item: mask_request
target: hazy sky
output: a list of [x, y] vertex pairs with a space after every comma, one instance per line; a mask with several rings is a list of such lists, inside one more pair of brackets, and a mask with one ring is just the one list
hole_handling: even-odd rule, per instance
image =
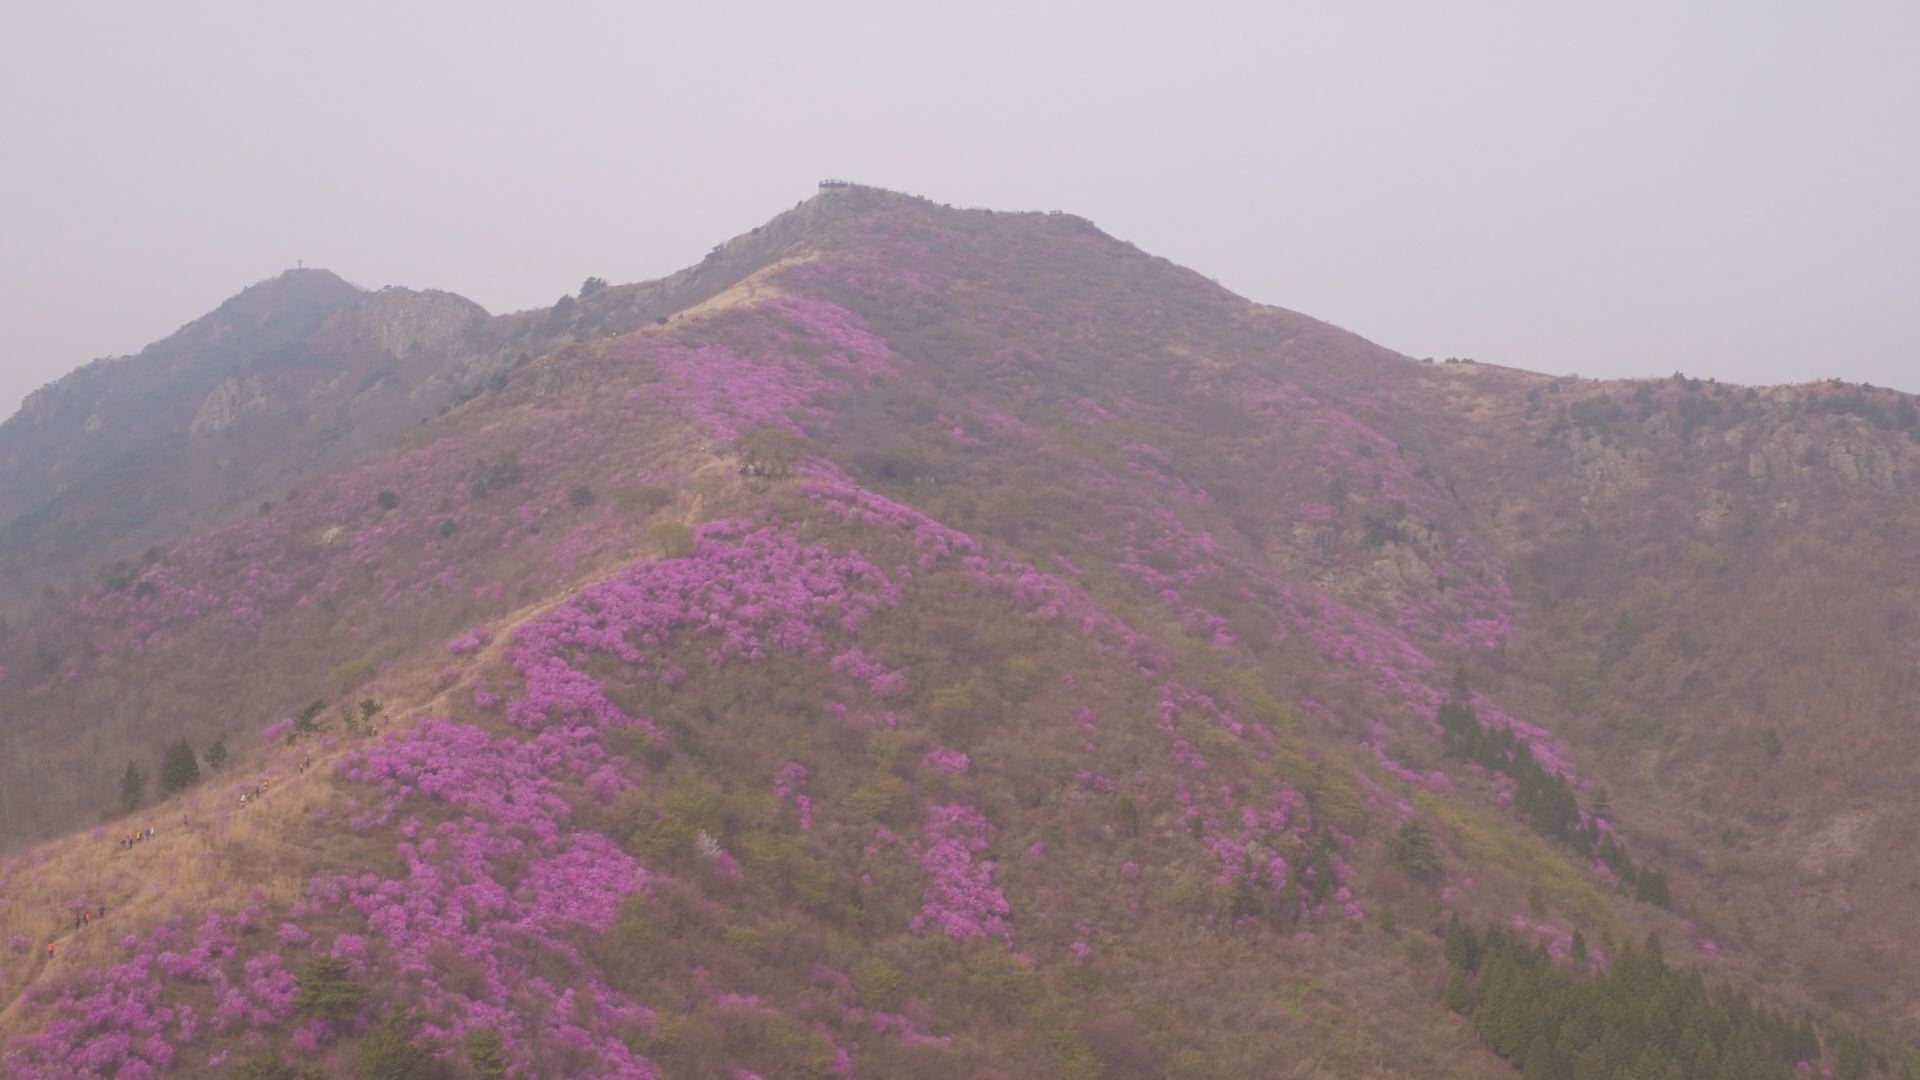
[[0, 415], [28, 391], [94, 356], [131, 352], [300, 259], [362, 284], [446, 287], [498, 311], [548, 304], [592, 273], [617, 281], [659, 277], [811, 194], [820, 176], [845, 177], [964, 205], [1068, 209], [1253, 298], [1318, 315], [1413, 356], [1452, 356], [1586, 375], [1693, 373], [1749, 383], [1841, 377], [1920, 390], [1920, 3], [1273, 3], [919, 5], [905, 2], [725, 3], [131, 2], [9, 4], [0, 61]]

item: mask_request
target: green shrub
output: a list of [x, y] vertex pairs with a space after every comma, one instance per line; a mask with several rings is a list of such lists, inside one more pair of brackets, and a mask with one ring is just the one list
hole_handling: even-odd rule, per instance
[[853, 965], [850, 976], [861, 1002], [870, 1007], [890, 1011], [894, 1010], [901, 1004], [904, 976], [896, 965], [880, 957], [867, 957]]
[[630, 484], [617, 489], [613, 496], [614, 505], [621, 513], [639, 516], [651, 513], [673, 501], [674, 493], [672, 489], [662, 486], [646, 484]]
[[776, 479], [790, 476], [792, 468], [808, 454], [808, 443], [805, 437], [788, 429], [776, 427], [763, 427], [747, 433], [738, 439], [734, 448], [742, 461], [741, 472], [745, 475]]
[[659, 558], [679, 558], [691, 554], [694, 544], [693, 532], [683, 522], [663, 521], [651, 525], [646, 532], [647, 545], [659, 552]]
[[346, 960], [328, 956], [310, 959], [296, 975], [295, 1008], [302, 1012], [337, 1021], [349, 1020], [357, 1013], [367, 996], [367, 988], [350, 978], [351, 970]]
[[1418, 880], [1430, 880], [1439, 876], [1443, 869], [1431, 830], [1418, 822], [1408, 821], [1390, 839], [1388, 845], [1389, 857], [1396, 867], [1409, 877]]
[[357, 1075], [363, 1080], [438, 1080], [449, 1075], [449, 1071], [427, 1046], [421, 1044], [409, 1029], [411, 1025], [396, 1017], [390, 1017], [383, 1025], [363, 1038], [355, 1049], [354, 1059]]
[[475, 1077], [485, 1080], [504, 1080], [507, 1074], [507, 1061], [503, 1039], [497, 1031], [489, 1028], [475, 1028], [468, 1032], [465, 1042], [465, 1052], [468, 1063]]
[[323, 1074], [316, 1068], [306, 1068], [288, 1064], [281, 1059], [278, 1054], [269, 1051], [260, 1054], [241, 1064], [236, 1074], [237, 1080], [323, 1080]]
[[849, 795], [845, 804], [849, 812], [859, 817], [882, 820], [891, 820], [908, 799], [907, 785], [900, 778], [889, 773], [877, 773]]
[[1025, 1024], [1032, 1036], [1045, 1045], [1053, 1058], [1058, 1070], [1053, 1074], [1065, 1080], [1096, 1080], [1102, 1073], [1100, 1064], [1087, 1041], [1072, 1023], [1065, 1011], [1048, 1002], [1029, 1011]]

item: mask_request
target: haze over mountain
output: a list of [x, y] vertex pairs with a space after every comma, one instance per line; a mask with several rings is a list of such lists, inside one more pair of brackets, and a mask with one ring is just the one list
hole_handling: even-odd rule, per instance
[[1601, 382], [1405, 357], [1307, 315], [1249, 302], [1072, 214], [959, 209], [865, 186], [833, 186], [657, 283], [587, 286], [552, 309], [495, 316], [451, 293], [361, 289], [318, 269], [266, 280], [136, 356], [82, 368], [0, 427], [0, 846], [0, 1060], [10, 1076], [261, 1075], [662, 1076], [1248, 1076], [1901, 1077], [1920, 1064], [1920, 794], [1916, 796], [1920, 422], [1912, 396], [1843, 382], [1748, 388], [1694, 378]]
[[0, 172], [1, 415], [84, 358], [133, 352], [249, 281], [306, 261], [361, 285], [451, 289], [496, 312], [548, 304], [590, 274], [625, 281], [664, 275], [821, 176], [847, 175], [965, 205], [1069, 208], [1252, 299], [1291, 305], [1415, 356], [1450, 355], [1586, 377], [1688, 374], [1757, 383], [1837, 377], [1920, 392], [1920, 329], [1900, 314], [1920, 286], [1920, 144], [1909, 133], [1920, 106], [1920, 6], [1894, 0], [1828, 5], [1729, 3], [1590, 8], [1549, 5], [981, 4], [967, 19], [890, 2], [648, 6], [613, 1], [405, 6], [352, 0], [275, 11], [232, 0], [175, 5], [26, 5], [0, 47], [0, 136], [15, 167]]

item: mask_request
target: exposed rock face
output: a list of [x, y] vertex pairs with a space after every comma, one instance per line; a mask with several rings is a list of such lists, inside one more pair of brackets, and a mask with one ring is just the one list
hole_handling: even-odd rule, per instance
[[1751, 478], [1757, 480], [1773, 479], [1778, 480], [1805, 475], [1809, 471], [1808, 456], [1813, 444], [1805, 434], [1797, 431], [1781, 430], [1773, 433], [1764, 445], [1748, 454], [1748, 473]]
[[1389, 543], [1385, 545], [1383, 557], [1376, 561], [1373, 568], [1373, 573], [1384, 582], [1396, 588], [1427, 588], [1433, 585], [1435, 578], [1434, 571], [1413, 548], [1399, 543]]
[[1733, 501], [1729, 494], [1723, 491], [1716, 490], [1709, 493], [1706, 507], [1695, 514], [1695, 520], [1698, 527], [1705, 531], [1715, 531], [1722, 527], [1733, 511]]
[[1632, 461], [1626, 453], [1597, 434], [1583, 434], [1577, 431], [1568, 434], [1576, 471], [1589, 490], [1590, 495], [1602, 500], [1617, 498], [1625, 490], [1637, 485], [1638, 477]]
[[191, 434], [198, 436], [220, 434], [234, 429], [248, 413], [262, 411], [269, 406], [269, 397], [263, 381], [257, 375], [244, 378], [228, 378], [219, 383], [209, 395], [196, 414], [190, 426]]
[[1827, 443], [1826, 454], [1828, 463], [1849, 483], [1864, 483], [1891, 491], [1895, 480], [1894, 457], [1886, 445], [1852, 437], [1839, 437]]
[[1763, 445], [1748, 455], [1747, 472], [1750, 479], [1760, 481], [1810, 477], [1823, 464], [1848, 485], [1864, 485], [1889, 491], [1897, 485], [1898, 458], [1885, 442], [1865, 429], [1832, 436], [1819, 441], [1802, 431], [1784, 428], [1774, 432]]
[[436, 291], [415, 292], [402, 289], [389, 289], [376, 294], [359, 314], [382, 351], [402, 360], [421, 354], [446, 355], [489, 318], [486, 311], [469, 300], [451, 293]]

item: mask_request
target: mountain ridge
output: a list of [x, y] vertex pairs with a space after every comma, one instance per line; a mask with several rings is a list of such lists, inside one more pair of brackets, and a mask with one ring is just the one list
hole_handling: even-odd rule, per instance
[[[824, 192], [659, 284], [597, 288], [557, 318], [553, 309], [493, 318], [503, 339], [552, 346], [358, 465], [317, 475], [296, 498], [179, 544], [125, 579], [42, 600], [1, 638], [13, 766], [0, 791], [94, 758], [55, 814], [15, 801], [5, 816], [49, 828], [109, 799], [123, 739], [233, 737], [238, 769], [131, 821], [195, 821], [158, 844], [215, 869], [190, 897], [124, 875], [149, 853], [78, 835], [0, 872], [22, 909], [98, 895], [202, 950], [178, 974], [147, 944], [140, 993], [209, 1011], [198, 985], [249, 980], [257, 1043], [347, 1066], [366, 1029], [300, 1018], [269, 984], [316, 955], [341, 955], [386, 1008], [420, 1010], [448, 1062], [478, 1024], [533, 1073], [630, 1069], [892, 1074], [1499, 1075], [1508, 1068], [1440, 1005], [1444, 915], [1511, 923], [1556, 957], [1572, 953], [1572, 931], [1629, 943], [1657, 930], [1698, 969], [1827, 1022], [1830, 1059], [1864, 1030], [1886, 1056], [1920, 991], [1901, 979], [1899, 879], [1860, 866], [1900, 867], [1901, 688], [1877, 643], [1834, 638], [1790, 670], [1817, 690], [1778, 687], [1738, 725], [1705, 718], [1790, 637], [1737, 603], [1767, 581], [1876, 611], [1899, 608], [1911, 558], [1897, 547], [1916, 453], [1899, 394], [1830, 385], [1753, 393], [1680, 379], [1601, 384], [1470, 364], [1422, 364], [1301, 314], [1255, 305], [1066, 215], [968, 212], [859, 188]], [[497, 891], [506, 907], [465, 906], [463, 950], [499, 949], [510, 966], [484, 978], [404, 931], [416, 914], [479, 903], [423, 889], [429, 877]], [[573, 1017], [586, 1042], [518, 1020], [513, 971], [560, 970], [603, 1003]], [[1830, 830], [1854, 864], [1796, 869], [1826, 883], [1827, 909], [1781, 910], [1758, 889]], [[80, 934], [50, 963], [0, 965], [0, 987], [61, 986], [78, 995], [102, 954]], [[1827, 687], [1814, 668], [1855, 675], [1852, 744], [1787, 720]], [[1884, 574], [1864, 591], [1841, 562], [1808, 558], [1799, 531], [1841, 536]], [[568, 892], [537, 868], [592, 858], [619, 880]], [[172, 1017], [153, 1034], [198, 1068], [219, 1052]], [[499, 803], [458, 776], [522, 783], [545, 819]], [[315, 699], [327, 730], [244, 734]], [[461, 987], [403, 994], [389, 976], [423, 963]], [[485, 930], [496, 916], [542, 928], [532, 953]], [[223, 920], [250, 909], [294, 928], [269, 939]], [[1437, 876], [1402, 851], [1411, 824], [1432, 836]], [[286, 799], [238, 810], [249, 777], [268, 777]], [[1839, 912], [1841, 950], [1823, 957], [1805, 938]], [[16, 996], [11, 1031], [64, 1007]], [[393, 720], [374, 738], [351, 716], [363, 698]], [[1883, 803], [1863, 824], [1844, 795], [1862, 783]], [[1258, 1015], [1271, 1032], [1229, 1040], [1228, 1015]], [[1806, 798], [1769, 800], [1784, 758]], [[1784, 816], [1720, 815], [1701, 791]], [[477, 854], [497, 828], [526, 855]], [[456, 865], [423, 846], [427, 835], [471, 853]], [[1411, 1019], [1404, 1031], [1364, 1018], [1381, 1008]]]

